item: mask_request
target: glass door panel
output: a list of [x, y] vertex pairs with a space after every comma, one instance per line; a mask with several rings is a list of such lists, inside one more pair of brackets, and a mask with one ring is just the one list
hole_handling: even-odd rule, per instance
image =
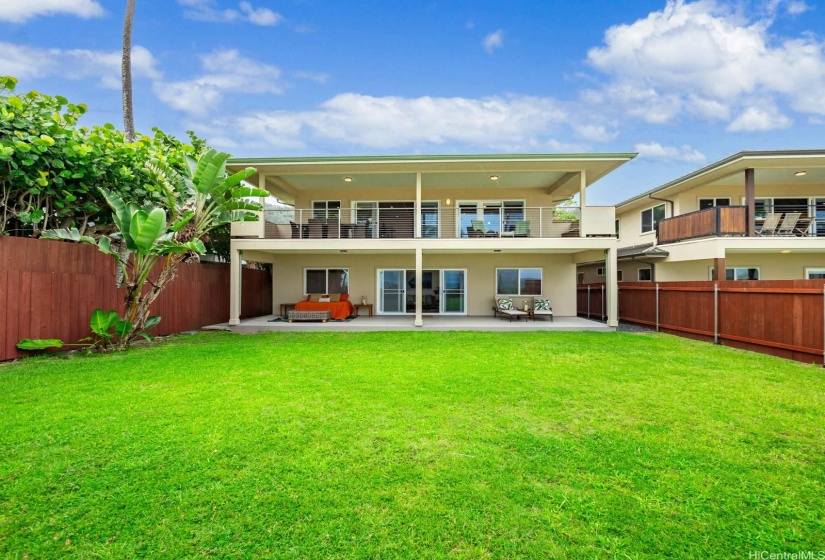
[[825, 199], [821, 198], [817, 198], [815, 202], [815, 222], [813, 232], [810, 234], [820, 237], [825, 237]]
[[381, 270], [379, 273], [379, 312], [389, 314], [405, 312], [406, 276], [406, 270]]
[[501, 216], [502, 212], [501, 203], [483, 203], [483, 212], [484, 228], [485, 234], [500, 233], [501, 229]]
[[466, 290], [465, 286], [466, 278], [466, 272], [463, 270], [442, 270], [442, 288], [441, 292], [442, 312], [447, 313], [464, 314], [466, 311]]

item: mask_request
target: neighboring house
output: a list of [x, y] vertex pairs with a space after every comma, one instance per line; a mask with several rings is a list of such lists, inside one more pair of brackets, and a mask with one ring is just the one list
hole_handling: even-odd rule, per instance
[[[618, 281], [691, 281], [717, 278], [775, 280], [825, 278], [825, 150], [797, 150], [793, 151], [747, 151], [739, 153], [616, 205], [616, 231], [618, 235]], [[604, 263], [596, 259], [591, 263], [579, 265], [578, 283], [602, 282]]]
[[[264, 220], [233, 225], [231, 245], [232, 289], [230, 324], [238, 324], [241, 297], [240, 268], [241, 259], [272, 263], [274, 308], [304, 299], [308, 293], [348, 292], [355, 303], [365, 296], [377, 314], [409, 315], [416, 325], [422, 325], [425, 315], [489, 315], [496, 296], [512, 296], [517, 306], [538, 296], [550, 298], [556, 316], [576, 316], [576, 264], [600, 256], [614, 272], [617, 244], [614, 230], [615, 208], [586, 206], [586, 187], [628, 161], [637, 154], [516, 155], [335, 157], [234, 159], [226, 166], [232, 171], [254, 166], [258, 172], [248, 180], [292, 207], [267, 209]], [[607, 271], [606, 278], [613, 289], [609, 292], [608, 325], [617, 325], [615, 273]], [[578, 196], [580, 207], [565, 205], [571, 196]]]

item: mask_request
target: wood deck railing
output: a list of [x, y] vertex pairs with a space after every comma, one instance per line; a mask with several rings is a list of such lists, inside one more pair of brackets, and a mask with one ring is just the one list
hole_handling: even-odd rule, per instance
[[659, 244], [671, 243], [689, 239], [716, 236], [747, 236], [747, 206], [719, 206], [685, 214], [662, 220], [658, 224], [657, 240]]

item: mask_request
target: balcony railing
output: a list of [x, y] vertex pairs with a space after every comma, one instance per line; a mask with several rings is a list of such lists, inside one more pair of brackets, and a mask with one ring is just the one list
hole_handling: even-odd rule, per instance
[[[719, 236], [747, 236], [747, 206], [719, 206], [685, 214], [663, 220], [658, 223], [657, 239], [660, 244], [670, 243], [697, 238]], [[755, 233], [759, 236], [793, 236], [798, 237], [825, 236], [825, 208], [814, 205], [777, 205], [770, 208], [758, 206], [755, 213]]]
[[[425, 208], [421, 209], [421, 237], [434, 239], [515, 238], [548, 238], [579, 237], [581, 212], [579, 207], [481, 208]], [[264, 235], [266, 239], [409, 239], [415, 236], [415, 212], [413, 208], [389, 208], [345, 209], [305, 209], [269, 210], [265, 212]]]
[[747, 234], [747, 208], [743, 206], [719, 206], [705, 209], [658, 221], [657, 239], [659, 244], [672, 243], [689, 239], [716, 236], [743, 236]]

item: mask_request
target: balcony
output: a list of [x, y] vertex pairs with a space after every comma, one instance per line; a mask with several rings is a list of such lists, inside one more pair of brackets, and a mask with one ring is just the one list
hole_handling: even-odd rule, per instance
[[747, 206], [718, 206], [697, 211], [658, 221], [657, 238], [659, 244], [673, 243], [685, 240], [705, 237], [722, 236], [747, 236]]
[[[305, 209], [266, 210], [263, 222], [248, 222], [233, 230], [233, 236], [255, 237], [269, 239], [410, 239], [415, 237], [415, 211], [411, 204], [400, 204], [398, 208]], [[581, 212], [580, 207], [464, 208], [431, 208], [423, 207], [421, 211], [421, 239], [525, 238], [580, 238]], [[587, 235], [613, 236], [614, 214], [612, 207], [585, 207], [585, 216], [591, 218], [585, 231]]]
[[[659, 244], [672, 243], [697, 238], [727, 236], [747, 236], [747, 206], [718, 206], [662, 220], [658, 223], [657, 238]], [[808, 237], [825, 236], [825, 211], [821, 207], [817, 218], [817, 205], [786, 205], [776, 204], [771, 207], [757, 206], [754, 227], [755, 233], [761, 237], [783, 236], [788, 237]]]

